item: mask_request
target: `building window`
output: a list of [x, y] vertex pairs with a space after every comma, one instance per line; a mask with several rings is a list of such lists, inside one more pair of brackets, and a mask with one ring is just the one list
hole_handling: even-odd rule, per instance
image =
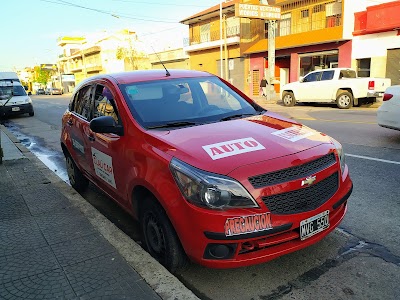
[[309, 10], [307, 9], [305, 10], [301, 10], [301, 18], [308, 18], [309, 16]]
[[319, 4], [321, 5], [317, 5], [313, 7], [313, 13], [315, 13], [324, 12], [325, 10], [325, 4]]
[[358, 77], [370, 77], [370, 70], [371, 62], [371, 58], [365, 58], [361, 59], [357, 59], [357, 69]]
[[281, 19], [279, 22], [279, 35], [282, 36], [290, 35], [291, 33], [291, 13], [286, 13], [288, 14], [283, 14], [281, 15]]
[[210, 40], [210, 23], [208, 23], [200, 26], [200, 42], [209, 42]]

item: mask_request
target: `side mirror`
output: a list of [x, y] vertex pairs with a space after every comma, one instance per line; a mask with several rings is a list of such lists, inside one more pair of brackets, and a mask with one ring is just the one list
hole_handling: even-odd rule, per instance
[[304, 81], [304, 77], [302, 76], [299, 77], [299, 82], [303, 82]]
[[32, 95], [31, 91], [29, 91], [28, 94], [29, 96]]
[[115, 122], [114, 118], [110, 116], [101, 116], [96, 118], [95, 118], [90, 121], [90, 128], [93, 132], [100, 133], [112, 133], [116, 134], [120, 136], [123, 136], [123, 127], [119, 125]]

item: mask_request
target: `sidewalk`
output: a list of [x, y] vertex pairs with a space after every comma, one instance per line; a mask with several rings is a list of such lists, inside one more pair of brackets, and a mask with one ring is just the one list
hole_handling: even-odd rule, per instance
[[1, 145], [4, 153], [3, 162], [0, 166], [0, 299], [197, 299], [197, 297], [138, 245], [123, 233], [87, 202], [67, 184], [61, 180], [15, 138], [4, 126], [0, 125]]

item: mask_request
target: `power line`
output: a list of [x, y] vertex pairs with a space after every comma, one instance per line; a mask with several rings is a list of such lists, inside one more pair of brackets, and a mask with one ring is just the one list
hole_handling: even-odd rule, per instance
[[174, 24], [178, 23], [178, 21], [174, 21], [170, 20], [171, 21], [166, 21], [167, 19], [162, 20], [162, 19], [141, 18], [130, 16], [132, 15], [123, 14], [111, 13], [111, 12], [93, 8], [80, 5], [71, 2], [60, 0], [54, 0], [56, 1], [48, 0], [39, 0], [39, 1], [51, 3], [59, 5], [63, 5], [93, 11], [111, 16], [117, 18], [122, 18], [135, 20], [148, 22], [165, 23], [169, 23]]
[[[138, 1], [126, 0], [114, 0], [112, 1], [119, 2], [132, 3], [136, 4], [140, 4], [157, 5], [172, 6], [176, 6], [176, 5], [169, 3], [165, 3], [147, 2]], [[179, 4], [179, 6], [196, 7], [202, 8], [206, 8], [210, 6], [201, 5], [185, 4]]]

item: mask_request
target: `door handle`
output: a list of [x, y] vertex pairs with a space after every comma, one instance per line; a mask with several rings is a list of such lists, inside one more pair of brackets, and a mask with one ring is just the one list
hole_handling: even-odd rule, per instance
[[67, 122], [68, 125], [72, 126], [73, 124], [73, 122], [70, 118]]

